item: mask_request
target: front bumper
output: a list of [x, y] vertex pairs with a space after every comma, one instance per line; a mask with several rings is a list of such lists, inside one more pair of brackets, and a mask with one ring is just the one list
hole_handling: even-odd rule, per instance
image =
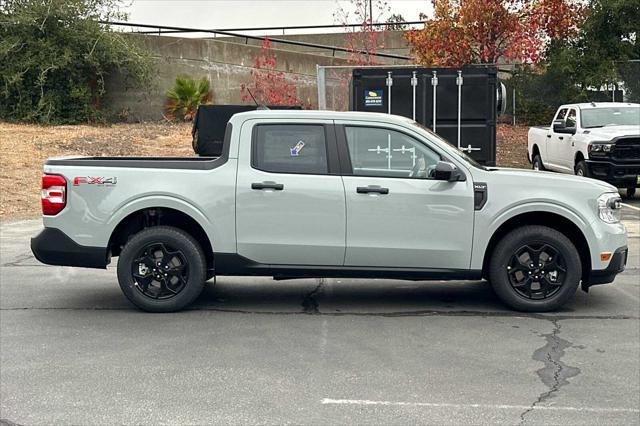
[[93, 268], [106, 268], [110, 260], [106, 248], [83, 246], [78, 244], [62, 231], [56, 228], [45, 227], [37, 236], [31, 239], [31, 249], [36, 259], [45, 264], [63, 266], [69, 266]]
[[604, 160], [586, 160], [589, 176], [593, 178], [605, 181], [619, 188], [640, 187], [640, 162], [628, 163], [620, 163]]
[[624, 246], [617, 249], [614, 253], [606, 269], [602, 270], [592, 270], [586, 280], [582, 284], [583, 290], [588, 290], [588, 288], [594, 285], [610, 283], [614, 281], [616, 275], [624, 271], [627, 262], [628, 252], [628, 247]]

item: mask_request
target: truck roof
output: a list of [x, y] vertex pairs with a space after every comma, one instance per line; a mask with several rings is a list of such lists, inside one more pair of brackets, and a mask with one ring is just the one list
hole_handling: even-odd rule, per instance
[[349, 111], [345, 112], [339, 111], [317, 110], [257, 110], [234, 114], [231, 121], [238, 118], [243, 120], [250, 119], [277, 118], [306, 118], [336, 120], [353, 120], [376, 121], [383, 121], [389, 123], [405, 124], [413, 122], [411, 119], [397, 115], [373, 112], [363, 112]]
[[569, 108], [574, 107], [580, 109], [610, 108], [611, 107], [640, 107], [640, 104], [636, 103], [622, 102], [592, 102], [588, 103], [584, 103], [568, 104], [562, 105], [558, 108]]

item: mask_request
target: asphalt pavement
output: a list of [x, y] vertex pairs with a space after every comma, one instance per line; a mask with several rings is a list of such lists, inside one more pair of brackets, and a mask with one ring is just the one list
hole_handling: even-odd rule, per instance
[[96, 424], [119, 423], [154, 424], [249, 424], [282, 423], [305, 424], [396, 424], [419, 423], [456, 424], [640, 424], [640, 200], [637, 196], [624, 210], [624, 221], [630, 233], [629, 268], [612, 284], [593, 287], [588, 295], [580, 291], [561, 312], [528, 315], [509, 311], [496, 299], [486, 282], [410, 282], [406, 281], [314, 279], [278, 281], [266, 278], [223, 278], [209, 284], [194, 308], [176, 314], [146, 314], [133, 309], [118, 288], [114, 264], [105, 271], [39, 265], [28, 249], [29, 238], [41, 228], [40, 219], [0, 224], [0, 424]]

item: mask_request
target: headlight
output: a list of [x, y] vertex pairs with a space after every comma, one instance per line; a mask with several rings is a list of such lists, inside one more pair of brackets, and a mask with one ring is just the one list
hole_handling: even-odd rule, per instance
[[614, 144], [608, 143], [591, 143], [588, 148], [589, 150], [589, 154], [600, 155], [606, 155], [612, 151], [613, 145]]
[[598, 212], [600, 219], [607, 223], [616, 223], [620, 221], [621, 211], [621, 199], [618, 193], [605, 193], [600, 196], [597, 200]]

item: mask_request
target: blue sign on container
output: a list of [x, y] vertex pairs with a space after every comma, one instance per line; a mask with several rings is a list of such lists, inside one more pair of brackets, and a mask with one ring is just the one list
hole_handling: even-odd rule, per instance
[[383, 106], [383, 101], [382, 97], [383, 95], [383, 90], [366, 90], [365, 93], [364, 106]]

